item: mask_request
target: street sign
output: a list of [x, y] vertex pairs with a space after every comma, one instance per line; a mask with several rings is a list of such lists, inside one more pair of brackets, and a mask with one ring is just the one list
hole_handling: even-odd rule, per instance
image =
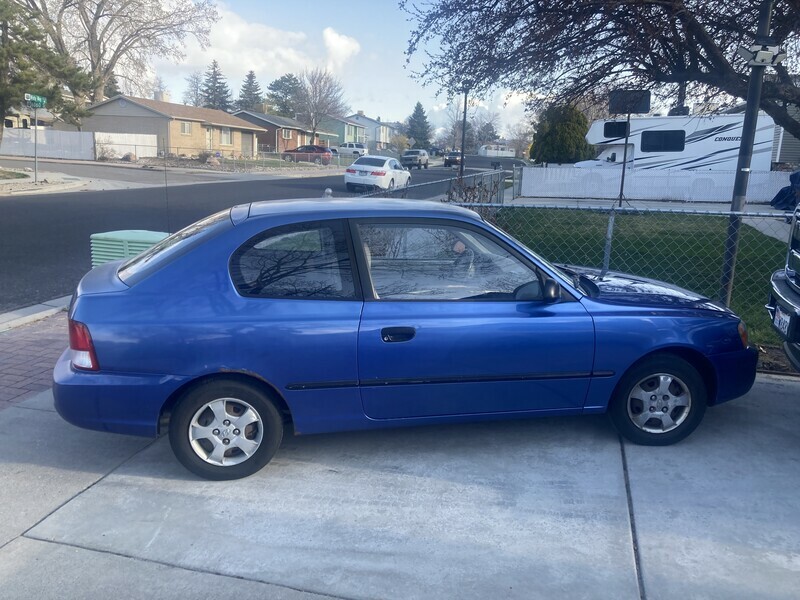
[[45, 108], [46, 104], [46, 99], [45, 97], [33, 94], [25, 93], [24, 98], [26, 102], [30, 108]]

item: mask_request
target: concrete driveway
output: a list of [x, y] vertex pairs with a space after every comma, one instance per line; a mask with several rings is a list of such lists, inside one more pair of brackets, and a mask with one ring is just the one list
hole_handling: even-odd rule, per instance
[[219, 483], [195, 479], [176, 462], [165, 439], [154, 441], [78, 430], [54, 414], [49, 391], [0, 413], [0, 444], [3, 479], [0, 498], [0, 598], [401, 598], [547, 598], [672, 599], [695, 598], [797, 598], [800, 581], [800, 379], [760, 376], [752, 392], [743, 399], [709, 410], [701, 428], [682, 444], [664, 449], [622, 445], [604, 417], [562, 418], [288, 438], [269, 467], [247, 480]]

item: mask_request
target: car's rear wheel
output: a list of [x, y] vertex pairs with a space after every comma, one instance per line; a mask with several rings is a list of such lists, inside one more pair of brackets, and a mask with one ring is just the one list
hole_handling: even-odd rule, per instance
[[349, 192], [353, 192], [355, 191], [355, 187], [354, 185], [350, 183], [346, 183], [346, 190]]
[[391, 191], [392, 190], [395, 188], [395, 183], [394, 179], [391, 179], [387, 187], [387, 190]]
[[293, 157], [290, 155], [285, 155], [283, 158], [284, 161], [289, 162], [293, 162]]
[[215, 380], [203, 384], [189, 391], [179, 402], [170, 419], [169, 432], [170, 443], [176, 457], [187, 469], [203, 478], [215, 480], [230, 480], [249, 476], [264, 467], [272, 458], [280, 445], [283, 434], [283, 423], [281, 415], [273, 402], [258, 389], [242, 382], [229, 380]]
[[428, 162], [424, 163], [424, 167], [427, 171], [428, 167], [428, 163], [426, 163]]
[[673, 355], [659, 355], [644, 360], [628, 371], [621, 379], [610, 405], [609, 413], [616, 428], [625, 438], [637, 444], [658, 446], [673, 444], [687, 437], [700, 423], [706, 410], [707, 398], [706, 386], [697, 370], [685, 360]]

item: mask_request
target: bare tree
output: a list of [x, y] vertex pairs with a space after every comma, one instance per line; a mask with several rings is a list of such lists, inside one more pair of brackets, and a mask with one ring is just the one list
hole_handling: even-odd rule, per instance
[[498, 137], [497, 129], [500, 123], [500, 114], [483, 107], [477, 107], [471, 118], [471, 123], [476, 135], [476, 142], [478, 146], [486, 144], [495, 141]]
[[199, 71], [195, 71], [185, 78], [186, 86], [182, 98], [183, 104], [197, 107], [202, 106], [203, 100], [202, 90], [203, 84], [203, 74]]
[[298, 112], [298, 118], [312, 131], [312, 140], [314, 140], [320, 124], [327, 116], [342, 117], [350, 110], [345, 100], [343, 89], [338, 79], [326, 70], [317, 68], [304, 71], [299, 78], [301, 87], [297, 104]]
[[[168, 3], [158, 0], [12, 0], [28, 11], [29, 18], [34, 20], [45, 33], [52, 47], [60, 54], [71, 59], [78, 66], [84, 69], [94, 80], [94, 88], [87, 99], [92, 102], [102, 100], [104, 87], [114, 72], [120, 79], [139, 80], [139, 74], [146, 71], [152, 57], [179, 59], [183, 57], [183, 42], [188, 37], [194, 37], [204, 47], [208, 46], [210, 26], [217, 20], [217, 11], [213, 0], [172, 0]], [[79, 95], [82, 90], [71, 90]]]
[[[736, 51], [739, 46], [752, 46], [760, 2], [749, 0], [662, 0], [646, 2], [639, 0], [527, 0], [433, 0], [424, 3], [408, 0], [401, 3], [417, 22], [406, 53], [424, 53], [428, 56], [421, 78], [449, 90], [468, 89], [482, 91], [498, 84], [517, 90], [539, 91], [530, 102], [536, 109], [552, 102], [575, 103], [605, 96], [609, 88], [650, 89], [663, 99], [670, 98], [680, 105], [687, 95], [702, 99], [716, 96], [717, 102], [747, 97], [749, 68]], [[800, 90], [790, 73], [800, 64], [800, 0], [775, 0], [770, 37], [790, 55], [764, 83], [760, 107], [795, 137], [800, 137], [800, 118], [791, 108], [800, 105]]]
[[530, 122], [524, 120], [511, 126], [507, 130], [507, 140], [509, 144], [514, 150], [517, 157], [528, 158], [527, 153], [533, 139], [534, 129]]

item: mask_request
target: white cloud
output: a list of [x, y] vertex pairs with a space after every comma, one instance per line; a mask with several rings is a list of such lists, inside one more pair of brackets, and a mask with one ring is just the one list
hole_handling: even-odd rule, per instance
[[359, 43], [356, 39], [337, 32], [332, 27], [328, 27], [323, 30], [323, 41], [328, 55], [327, 68], [334, 73], [340, 72], [347, 61], [352, 58], [360, 52], [361, 48]]

